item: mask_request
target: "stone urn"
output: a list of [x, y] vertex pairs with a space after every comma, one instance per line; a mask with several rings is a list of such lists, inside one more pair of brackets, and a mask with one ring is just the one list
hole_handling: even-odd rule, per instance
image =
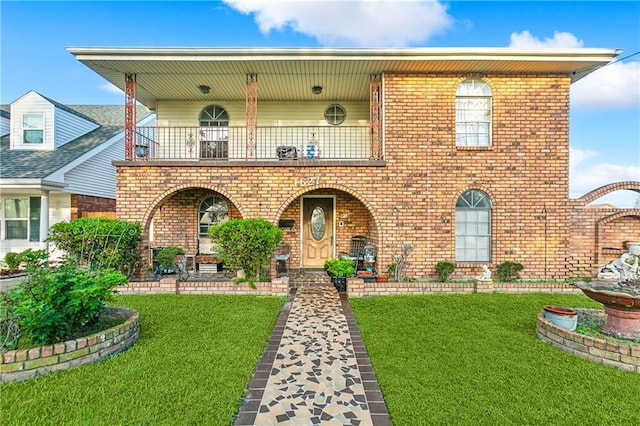
[[605, 325], [601, 327], [601, 331], [611, 336], [629, 339], [636, 339], [640, 338], [640, 293], [633, 294], [612, 290], [612, 283], [607, 281], [595, 281], [588, 283], [578, 283], [576, 284], [586, 296], [604, 305], [604, 309], [607, 316], [607, 321]]
[[628, 252], [623, 254], [617, 259], [604, 266], [598, 274], [597, 279], [588, 283], [582, 282], [576, 284], [586, 296], [603, 304], [607, 315], [607, 323], [600, 329], [605, 333], [617, 337], [629, 339], [640, 339], [640, 244], [632, 243], [628, 245]]

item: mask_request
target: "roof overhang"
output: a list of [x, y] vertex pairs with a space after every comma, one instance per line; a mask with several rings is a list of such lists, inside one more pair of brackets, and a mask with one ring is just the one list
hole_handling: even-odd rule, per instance
[[[260, 100], [367, 100], [370, 74], [396, 73], [459, 74], [557, 74], [570, 76], [573, 83], [614, 59], [623, 51], [616, 49], [526, 49], [502, 48], [442, 48], [366, 49], [286, 48], [135, 48], [69, 47], [68, 51], [84, 64], [124, 91], [124, 74], [137, 74], [137, 100], [153, 110], [159, 100], [245, 100], [245, 75], [258, 74]], [[323, 87], [322, 95], [313, 95], [310, 88], [317, 85]], [[201, 93], [198, 88], [202, 84], [211, 88], [208, 94]]]
[[44, 190], [61, 191], [68, 185], [63, 183], [40, 179], [24, 178], [26, 179], [16, 178], [10, 179], [0, 179], [0, 187], [3, 191], [10, 190]]

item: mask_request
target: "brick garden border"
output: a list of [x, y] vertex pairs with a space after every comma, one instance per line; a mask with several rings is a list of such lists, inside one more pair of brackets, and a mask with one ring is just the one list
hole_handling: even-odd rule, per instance
[[372, 282], [365, 282], [360, 278], [348, 278], [347, 290], [349, 297], [357, 297], [391, 295], [422, 294], [432, 294], [436, 293], [455, 294], [486, 293], [549, 293], [582, 294], [581, 290], [572, 284], [561, 282], [500, 282], [475, 280], [471, 282], [400, 282], [388, 282], [384, 283]]
[[2, 383], [16, 382], [42, 376], [52, 372], [63, 370], [93, 362], [101, 361], [111, 355], [121, 352], [134, 344], [140, 337], [139, 313], [133, 309], [122, 307], [106, 307], [108, 316], [125, 319], [124, 323], [92, 335], [50, 345], [27, 349], [6, 351], [0, 359], [0, 378]]
[[[543, 312], [538, 314], [536, 328], [537, 336], [542, 340], [551, 344], [564, 351], [597, 363], [613, 366], [623, 370], [640, 373], [640, 344], [630, 343], [618, 343], [584, 335], [566, 330], [546, 320]], [[605, 317], [604, 311], [588, 309], [575, 309], [579, 313], [587, 313], [594, 316]]]
[[262, 295], [287, 296], [289, 292], [289, 279], [285, 277], [273, 279], [271, 282], [255, 282], [255, 289], [250, 288], [247, 283], [236, 284], [232, 281], [179, 281], [174, 277], [169, 278], [164, 278], [157, 281], [132, 281], [123, 286], [116, 287], [116, 291], [120, 294], [172, 294], [195, 295], [229, 294], [242, 295]]

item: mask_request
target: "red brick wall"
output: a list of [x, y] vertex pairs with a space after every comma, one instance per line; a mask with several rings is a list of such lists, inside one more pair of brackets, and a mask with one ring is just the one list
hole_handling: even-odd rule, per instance
[[[568, 202], [568, 113], [569, 77], [549, 75], [525, 76], [485, 76], [493, 91], [493, 145], [488, 148], [461, 148], [455, 146], [455, 91], [464, 76], [452, 75], [387, 75], [385, 79], [385, 145], [386, 165], [328, 164], [316, 167], [295, 167], [260, 163], [214, 164], [196, 162], [118, 163], [118, 218], [141, 221], [145, 226], [156, 211], [154, 245], [173, 244], [190, 247], [197, 232], [196, 214], [197, 204], [207, 191], [214, 191], [229, 200], [234, 217], [263, 217], [276, 223], [280, 219], [296, 220], [295, 228], [284, 229], [285, 240], [292, 245], [292, 267], [299, 264], [300, 195], [335, 194], [337, 216], [344, 212], [348, 217], [344, 227], [336, 227], [336, 252], [348, 251], [351, 235], [366, 234], [378, 247], [378, 269], [385, 269], [406, 242], [413, 245], [407, 276], [433, 278], [437, 261], [453, 261], [455, 254], [455, 203], [460, 194], [469, 189], [479, 189], [490, 195], [492, 204], [492, 269], [507, 259], [524, 264], [523, 276], [529, 278], [567, 279], [590, 262], [584, 253], [572, 253], [570, 225], [583, 216], [574, 212]], [[480, 264], [458, 264], [453, 278], [469, 277], [480, 273]], [[318, 177], [318, 185], [300, 187], [297, 182], [304, 177]], [[575, 254], [579, 255], [575, 263], [570, 259]]]
[[625, 242], [630, 241], [640, 241], [640, 209], [619, 209], [603, 207], [589, 207], [579, 200], [572, 202], [573, 208], [571, 215], [570, 263], [572, 276], [577, 277], [593, 277], [603, 265], [617, 258], [626, 251]]
[[100, 216], [114, 218], [116, 210], [116, 200], [107, 198], [75, 194], [71, 194], [71, 219], [77, 219], [83, 217], [91, 217]]

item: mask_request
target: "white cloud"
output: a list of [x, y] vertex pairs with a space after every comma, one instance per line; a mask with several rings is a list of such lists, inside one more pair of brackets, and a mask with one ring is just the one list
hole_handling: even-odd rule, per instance
[[515, 32], [511, 34], [509, 47], [524, 49], [537, 49], [560, 48], [579, 48], [583, 47], [584, 41], [577, 39], [573, 34], [566, 32], [561, 32], [555, 31], [553, 38], [545, 38], [541, 40], [533, 36], [530, 32], [525, 30], [519, 33]]
[[[578, 198], [602, 186], [613, 183], [623, 181], [636, 181], [640, 180], [640, 166], [605, 163], [600, 163], [590, 164], [587, 160], [599, 157], [599, 153], [595, 151], [570, 148], [570, 196], [573, 198]], [[635, 201], [635, 194], [628, 191], [617, 191], [606, 197], [607, 202], [615, 204], [619, 207], [631, 207]], [[597, 203], [605, 202], [598, 199]]]
[[106, 83], [102, 85], [101, 84], [100, 89], [107, 92], [117, 94], [123, 94], [123, 91], [112, 83]]
[[403, 2], [401, 7], [394, 1], [367, 0], [359, 1], [290, 1], [238, 0], [224, 0], [228, 5], [245, 14], [253, 14], [261, 32], [268, 33], [273, 30], [289, 29], [315, 38], [324, 45], [333, 46], [397, 47], [423, 42], [452, 26], [454, 21], [452, 17], [448, 15], [446, 6], [434, 0], [410, 1]]
[[624, 108], [640, 106], [640, 62], [631, 62], [625, 63], [619, 62], [601, 68], [575, 83], [571, 87], [571, 106], [579, 108]]
[[578, 167], [581, 163], [590, 158], [594, 158], [599, 156], [599, 153], [597, 151], [589, 150], [584, 150], [570, 147], [570, 168]]

